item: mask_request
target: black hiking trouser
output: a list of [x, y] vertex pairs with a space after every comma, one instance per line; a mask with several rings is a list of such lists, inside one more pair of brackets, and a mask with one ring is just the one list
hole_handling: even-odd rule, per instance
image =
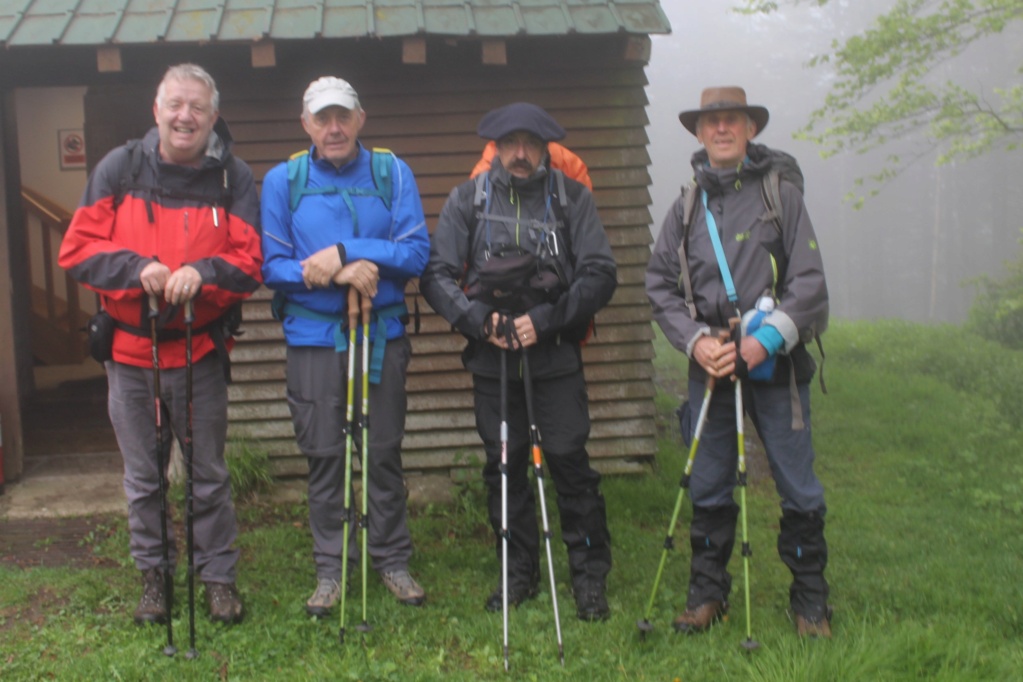
[[[534, 415], [542, 438], [544, 462], [556, 488], [563, 540], [568, 550], [569, 562], [574, 587], [579, 588], [583, 581], [604, 580], [611, 569], [610, 534], [607, 525], [604, 499], [599, 491], [600, 475], [591, 467], [585, 446], [590, 427], [585, 381], [581, 371], [570, 375], [533, 382]], [[540, 544], [535, 501], [535, 484], [528, 478], [531, 467], [529, 429], [522, 381], [509, 380], [508, 385], [508, 484], [509, 582], [516, 584], [538, 573]], [[488, 513], [495, 536], [495, 546], [499, 561], [502, 552], [501, 493], [500, 381], [474, 374], [474, 391], [476, 423], [487, 454], [483, 475], [488, 492]], [[512, 365], [508, 374], [517, 375]]]
[[824, 573], [828, 559], [827, 544], [824, 535], [824, 517], [820, 512], [800, 513], [783, 509], [778, 540], [778, 554], [793, 574], [793, 581], [790, 587], [790, 607], [792, 612], [815, 621], [827, 617], [829, 589]]
[[695, 608], [711, 601], [727, 602], [731, 587], [731, 577], [727, 568], [734, 546], [736, 521], [739, 510], [738, 505], [732, 505], [712, 508], [693, 506], [693, 521], [690, 526], [690, 544], [692, 553], [687, 604], [687, 608]]

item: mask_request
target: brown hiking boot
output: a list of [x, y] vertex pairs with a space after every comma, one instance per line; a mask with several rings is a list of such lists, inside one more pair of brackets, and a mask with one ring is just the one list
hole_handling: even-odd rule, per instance
[[727, 614], [727, 602], [715, 601], [710, 601], [695, 607], [688, 608], [674, 620], [673, 626], [676, 632], [691, 634], [705, 631]]
[[798, 636], [801, 638], [818, 639], [830, 639], [832, 635], [830, 626], [831, 612], [829, 607], [827, 614], [824, 617], [816, 618], [807, 617], [796, 613], [796, 624]]
[[205, 582], [206, 598], [210, 615], [212, 621], [227, 624], [236, 624], [242, 621], [244, 614], [244, 609], [239, 595], [233, 583], [221, 583]]
[[165, 591], [164, 573], [158, 568], [153, 568], [142, 572], [143, 592], [134, 613], [134, 622], [139, 625], [150, 624], [164, 624], [167, 617]]
[[425, 591], [405, 569], [398, 570], [381, 573], [382, 582], [395, 597], [403, 604], [413, 606], [420, 606], [424, 603], [426, 598]]

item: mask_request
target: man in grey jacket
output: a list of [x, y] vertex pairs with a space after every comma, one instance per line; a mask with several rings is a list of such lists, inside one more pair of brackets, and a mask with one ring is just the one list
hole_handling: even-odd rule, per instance
[[[761, 186], [777, 154], [751, 140], [766, 127], [769, 115], [764, 107], [747, 105], [745, 90], [737, 87], [717, 87], [704, 90], [700, 108], [680, 113], [680, 122], [704, 145], [692, 158], [696, 186], [688, 187], [666, 216], [646, 273], [646, 287], [655, 318], [671, 344], [690, 358], [688, 415], [682, 417], [691, 430], [699, 414], [704, 386], [710, 376], [719, 380], [713, 392], [690, 482], [693, 516], [690, 533], [692, 557], [686, 610], [675, 621], [675, 630], [692, 633], [705, 630], [726, 612], [731, 578], [726, 568], [733, 548], [738, 510], [732, 496], [736, 483], [737, 445], [733, 383], [725, 380], [735, 374], [742, 378], [743, 404], [765, 446], [782, 506], [778, 547], [780, 557], [793, 574], [789, 601], [800, 636], [830, 637], [829, 587], [823, 573], [827, 563], [824, 490], [813, 469], [814, 454], [810, 430], [810, 382], [816, 367], [804, 344], [827, 327], [828, 296], [820, 250], [799, 189], [783, 177], [779, 185], [780, 220], [773, 220], [766, 210]], [[721, 338], [730, 321], [759, 307], [765, 314], [757, 331]], [[720, 264], [711, 232], [717, 235], [726, 267]], [[729, 296], [728, 277], [735, 283]]]
[[[468, 339], [462, 362], [473, 375], [476, 424], [488, 458], [483, 473], [488, 492], [489, 513], [499, 558], [502, 550], [500, 368], [505, 360], [512, 380], [508, 382], [508, 602], [515, 605], [536, 595], [539, 578], [539, 539], [533, 490], [528, 481], [530, 434], [521, 369], [522, 354], [528, 352], [536, 423], [542, 435], [545, 461], [556, 486], [563, 540], [567, 547], [578, 618], [603, 621], [610, 613], [604, 591], [612, 560], [604, 500], [599, 490], [600, 476], [590, 465], [586, 446], [590, 425], [580, 346], [593, 316], [609, 301], [616, 287], [616, 265], [589, 189], [550, 168], [546, 142], [563, 139], [565, 131], [544, 109], [521, 101], [493, 110], [483, 117], [477, 129], [482, 138], [496, 141], [497, 153], [489, 172], [452, 189], [431, 239], [431, 256], [420, 287], [430, 305]], [[525, 254], [534, 254], [550, 282], [542, 288], [506, 296], [481, 282], [481, 272]], [[484, 605], [489, 612], [502, 610], [502, 588], [500, 584]]]

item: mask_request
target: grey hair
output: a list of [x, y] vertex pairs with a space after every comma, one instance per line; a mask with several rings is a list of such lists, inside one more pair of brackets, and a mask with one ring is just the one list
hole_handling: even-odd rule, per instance
[[203, 83], [209, 90], [211, 94], [211, 103], [213, 111], [219, 111], [219, 103], [220, 95], [213, 77], [204, 69], [196, 64], [188, 63], [168, 67], [158, 87], [156, 98], [157, 105], [162, 107], [165, 90], [165, 85], [168, 80], [193, 80]]

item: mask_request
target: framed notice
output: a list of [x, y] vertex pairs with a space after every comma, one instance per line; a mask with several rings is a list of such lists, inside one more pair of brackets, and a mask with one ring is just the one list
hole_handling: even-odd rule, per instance
[[63, 129], [58, 131], [60, 170], [77, 170], [86, 168], [86, 155], [84, 133], [82, 129]]

